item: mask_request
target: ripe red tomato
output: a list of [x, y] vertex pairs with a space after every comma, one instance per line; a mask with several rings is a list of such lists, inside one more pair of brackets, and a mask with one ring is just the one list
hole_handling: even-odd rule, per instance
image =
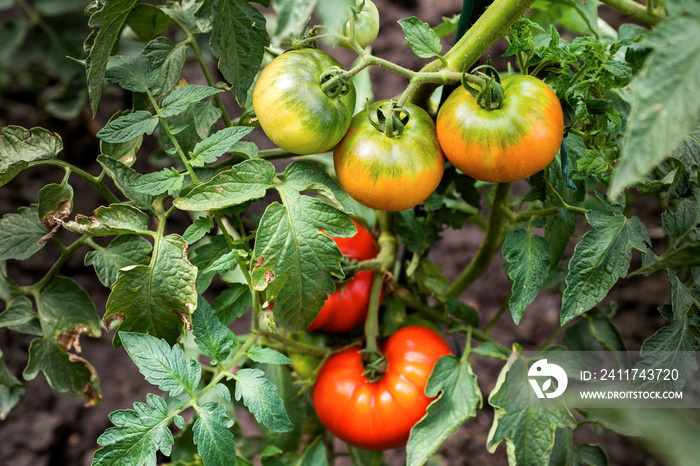
[[[318, 315], [307, 330], [321, 330], [338, 333], [349, 331], [365, 323], [368, 311], [374, 272], [370, 270], [356, 272], [354, 277], [342, 287], [338, 287], [334, 293], [327, 298]], [[350, 238], [333, 238], [343, 254], [359, 261], [368, 260], [376, 257], [378, 250], [377, 244], [371, 233], [353, 220], [358, 230], [357, 234]], [[384, 295], [380, 295], [380, 302]]]
[[369, 108], [355, 115], [346, 134], [334, 149], [334, 164], [339, 183], [349, 195], [362, 204], [378, 210], [397, 211], [410, 208], [420, 203], [433, 193], [439, 184], [443, 174], [445, 161], [436, 136], [434, 123], [428, 113], [416, 105], [407, 104], [402, 107], [408, 115], [408, 120], [401, 134], [389, 137], [369, 123], [368, 114], [375, 119], [379, 107], [388, 105], [388, 100], [373, 103]]
[[564, 122], [562, 108], [555, 94], [545, 82], [531, 76], [510, 75], [502, 77], [504, 96], [501, 108], [490, 110], [480, 107], [475, 98], [461, 86], [451, 93], [441, 107], [437, 117], [436, 128], [438, 139], [446, 157], [455, 167], [475, 179], [490, 182], [508, 182], [524, 179], [543, 169], [553, 160], [561, 146]]
[[329, 357], [318, 372], [312, 396], [315, 409], [322, 424], [340, 439], [363, 449], [380, 450], [400, 447], [406, 444], [412, 427], [423, 417], [432, 399], [425, 395], [425, 387], [435, 364], [440, 357], [452, 352], [439, 334], [425, 327], [412, 326], [403, 328], [391, 335], [381, 348], [387, 362], [387, 370], [379, 380], [370, 382], [365, 375], [359, 346], [344, 350]]
[[355, 107], [356, 94], [353, 82], [348, 82], [347, 93], [336, 98], [328, 96], [322, 88], [322, 74], [333, 67], [342, 68], [339, 62], [325, 52], [315, 49], [288, 50], [278, 56], [264, 68], [257, 80], [253, 93], [253, 106], [262, 128], [271, 141], [283, 149], [296, 154], [311, 154], [329, 151], [344, 135], [350, 123]]

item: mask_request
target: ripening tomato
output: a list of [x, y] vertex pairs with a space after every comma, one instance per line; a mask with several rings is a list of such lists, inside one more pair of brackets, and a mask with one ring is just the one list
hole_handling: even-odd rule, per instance
[[356, 95], [354, 85], [348, 80], [345, 93], [337, 97], [330, 97], [322, 88], [322, 74], [333, 67], [342, 68], [339, 62], [327, 53], [317, 49], [289, 50], [272, 60], [263, 70], [257, 80], [253, 94], [253, 107], [262, 128], [271, 141], [283, 149], [296, 154], [311, 154], [330, 151], [344, 135], [351, 121], [355, 107]]
[[[326, 299], [319, 313], [307, 330], [321, 330], [338, 333], [350, 331], [364, 324], [368, 313], [372, 284], [375, 273], [371, 270], [358, 271], [343, 287], [337, 287], [336, 291]], [[378, 250], [377, 243], [370, 232], [353, 220], [358, 231], [352, 238], [333, 238], [342, 253], [358, 261], [368, 260], [376, 257]], [[383, 296], [383, 291], [380, 297], [380, 303]]]
[[[355, 19], [355, 32], [356, 40], [361, 47], [365, 48], [375, 40], [378, 35], [380, 22], [378, 9], [374, 3], [369, 0], [365, 0], [363, 7]], [[349, 20], [344, 26], [342, 32], [344, 35], [349, 36]], [[356, 6], [359, 6], [362, 0], [356, 0]]]
[[433, 193], [439, 184], [443, 174], [445, 161], [436, 136], [433, 120], [425, 110], [413, 104], [407, 104], [402, 107], [408, 118], [402, 133], [390, 136], [373, 126], [368, 117], [377, 118], [379, 108], [387, 105], [389, 101], [374, 102], [369, 108], [355, 115], [346, 134], [334, 150], [334, 164], [339, 183], [352, 198], [366, 206], [377, 210], [396, 211], [410, 208], [420, 203]]
[[489, 110], [480, 107], [475, 98], [461, 86], [451, 93], [441, 107], [437, 117], [436, 127], [438, 139], [446, 157], [455, 167], [475, 179], [490, 182], [508, 182], [524, 179], [544, 169], [556, 156], [562, 142], [564, 120], [561, 106], [555, 94], [547, 84], [534, 77], [523, 75], [510, 75], [502, 77], [504, 96], [502, 105], [499, 109]]
[[440, 357], [452, 352], [439, 334], [425, 327], [413, 326], [403, 328], [391, 335], [381, 348], [387, 362], [387, 369], [379, 380], [371, 381], [363, 374], [364, 370], [359, 346], [349, 348], [330, 356], [319, 370], [312, 395], [314, 406], [321, 423], [337, 437], [360, 448], [375, 450], [381, 450], [400, 447], [406, 444], [412, 427], [423, 417], [432, 399], [425, 395], [425, 387], [435, 364]]

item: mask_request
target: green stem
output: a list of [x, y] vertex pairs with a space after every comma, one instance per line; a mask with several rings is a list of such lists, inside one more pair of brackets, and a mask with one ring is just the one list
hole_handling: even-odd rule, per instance
[[566, 204], [562, 207], [552, 207], [541, 209], [529, 210], [516, 213], [505, 206], [503, 206], [502, 213], [506, 216], [511, 223], [518, 223], [529, 220], [533, 218], [538, 218], [557, 215], [560, 208], [563, 208], [578, 215], [584, 215], [589, 211], [586, 209]]
[[76, 250], [88, 242], [89, 236], [83, 235], [67, 247], [61, 246], [61, 255], [52, 266], [42, 279], [34, 284], [29, 286], [19, 288], [19, 292], [23, 295], [27, 296], [32, 295], [37, 296], [54, 277], [58, 272], [62, 266]]
[[489, 214], [489, 218], [484, 240], [477, 252], [467, 267], [455, 281], [447, 292], [447, 295], [456, 298], [460, 296], [475, 280], [483, 274], [488, 267], [501, 246], [504, 239], [504, 228], [506, 219], [502, 212], [502, 208], [508, 201], [510, 193], [511, 183], [502, 183], [497, 185], [494, 200]]
[[62, 160], [55, 159], [53, 160], [42, 160], [30, 162], [27, 164], [27, 168], [44, 165], [47, 166], [56, 166], [65, 170], [69, 170], [92, 184], [105, 198], [110, 203], [117, 203], [121, 201], [101, 182], [101, 177], [95, 177], [83, 170], [74, 166], [71, 164]]
[[277, 333], [262, 329], [258, 333], [262, 336], [269, 339], [283, 344], [286, 351], [314, 356], [321, 358], [327, 357], [330, 353], [330, 350], [304, 344], [286, 337]]
[[509, 293], [504, 302], [500, 307], [497, 312], [494, 316], [487, 324], [483, 329], [485, 333], [490, 334], [491, 330], [500, 319], [504, 313], [509, 307], [509, 300], [513, 293]]
[[[507, 33], [510, 27], [530, 6], [536, 0], [496, 0], [482, 15], [457, 43], [445, 54], [444, 58], [447, 62], [447, 66], [439, 59], [434, 60], [423, 68], [420, 72], [434, 72], [445, 68], [457, 71], [470, 68], [488, 49], [494, 42]], [[437, 86], [431, 82], [421, 86], [411, 97], [411, 102], [420, 104], [427, 101]]]
[[[653, 14], [652, 10], [632, 0], [601, 0], [601, 2], [631, 18], [638, 21], [651, 26], [655, 25], [667, 17], [663, 15]], [[650, 4], [652, 0], [648, 0], [648, 4]]]

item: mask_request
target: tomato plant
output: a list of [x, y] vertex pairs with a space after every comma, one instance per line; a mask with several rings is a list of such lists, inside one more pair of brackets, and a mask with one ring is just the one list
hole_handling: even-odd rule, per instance
[[253, 104], [259, 123], [267, 135], [277, 146], [296, 154], [310, 154], [328, 151], [342, 138], [349, 126], [355, 105], [355, 89], [351, 81], [336, 85], [341, 89], [324, 89], [324, 85], [332, 76], [323, 74], [333, 67], [341, 68], [340, 63], [327, 53], [316, 49], [289, 50], [277, 57], [265, 67], [256, 82], [253, 94]]
[[[374, 275], [373, 270], [363, 270], [357, 272], [349, 281], [337, 286], [336, 291], [327, 298], [317, 316], [307, 330], [322, 330], [330, 332], [347, 332], [356, 328], [364, 323], [368, 312]], [[372, 259], [376, 256], [378, 249], [375, 239], [369, 231], [353, 220], [358, 232], [352, 238], [333, 238], [342, 253], [352, 259], [359, 261]], [[383, 292], [380, 296], [380, 303], [382, 298]]]
[[411, 429], [423, 416], [432, 399], [424, 394], [427, 381], [438, 358], [452, 353], [440, 335], [424, 327], [412, 326], [402, 328], [388, 338], [381, 349], [386, 360], [386, 370], [375, 380], [370, 380], [365, 373], [360, 347], [352, 347], [334, 354], [325, 361], [318, 374], [313, 390], [313, 403], [320, 420], [327, 429], [344, 441], [364, 449], [381, 450], [399, 447], [406, 444]]
[[[426, 111], [412, 104], [408, 104], [394, 110], [388, 100], [373, 103], [367, 109], [355, 115], [346, 134], [334, 149], [334, 164], [339, 183], [348, 194], [363, 205], [380, 210], [396, 211], [411, 208], [423, 201], [433, 192], [441, 180], [444, 169], [444, 159], [436, 137], [434, 123]], [[388, 126], [391, 119], [396, 119], [398, 123]]]
[[[387, 20], [410, 10], [406, 2], [193, 0], [182, 1], [96, 0], [86, 8], [75, 1], [1, 2], [4, 46], [0, 55], [0, 210], [0, 464], [13, 464], [18, 450], [33, 464], [136, 464], [200, 465], [390, 463], [398, 456], [411, 466], [453, 461], [441, 452], [461, 452], [477, 464], [697, 464], [700, 421], [695, 417], [698, 404], [697, 352], [700, 347], [700, 92], [700, 3], [686, 0], [551, 1], [547, 0], [465, 0], [461, 16], [448, 16], [461, 2], [437, 2], [390, 27]], [[61, 420], [55, 443], [30, 448], [17, 432], [40, 432]], [[89, 406], [105, 402], [113, 425], [100, 435]], [[578, 399], [588, 389], [616, 394], [628, 404]], [[145, 399], [130, 400], [127, 386], [142, 394], [153, 385]], [[624, 386], [606, 386], [602, 369]], [[32, 419], [47, 420], [40, 427], [19, 424]], [[251, 412], [252, 422], [241, 422], [242, 409]], [[58, 404], [51, 390], [67, 395]], [[485, 438], [485, 446], [463, 440]]]
[[542, 170], [554, 159], [562, 143], [564, 127], [563, 111], [557, 97], [547, 84], [531, 76], [514, 75], [503, 77], [503, 97], [501, 106], [496, 109], [483, 109], [475, 97], [462, 86], [454, 90], [441, 107], [436, 122], [438, 139], [446, 157], [452, 164], [466, 174], [478, 180], [499, 183], [515, 181], [529, 177]]

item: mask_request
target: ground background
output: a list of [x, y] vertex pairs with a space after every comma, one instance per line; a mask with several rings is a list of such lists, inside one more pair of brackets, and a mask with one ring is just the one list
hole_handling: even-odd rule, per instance
[[[106, 330], [99, 340], [82, 339], [83, 352], [100, 374], [103, 398], [96, 407], [84, 408], [81, 401], [53, 391], [41, 375], [26, 384], [26, 395], [5, 421], [0, 423], [0, 464], [11, 466], [78, 466], [90, 464], [98, 436], [111, 425], [107, 416], [113, 410], [131, 408], [133, 401], [144, 401], [151, 387], [142, 377], [122, 349], [112, 349], [111, 336]], [[68, 122], [53, 119], [39, 111], [35, 96], [18, 93], [3, 96], [0, 101], [0, 125], [42, 126], [62, 135], [65, 143], [65, 158], [92, 173], [99, 171], [94, 159], [99, 153], [95, 132], [104, 125], [110, 112], [127, 106], [118, 96], [106, 95], [97, 118], [92, 120], [87, 110], [79, 120]], [[641, 343], [663, 324], [655, 307], [667, 301], [668, 287], [663, 274], [625, 280], [615, 288], [606, 301], [616, 301], [620, 308], [614, 320], [631, 350], [639, 349]], [[415, 57], [403, 42], [402, 32], [396, 20], [414, 15], [435, 26], [442, 16], [452, 16], [461, 10], [460, 0], [376, 0], [382, 19], [380, 36], [373, 45], [375, 54], [418, 70], [426, 61]], [[504, 443], [493, 456], [485, 450], [486, 439], [494, 413], [486, 405], [476, 418], [470, 420], [445, 442], [440, 452], [445, 465], [507, 465]], [[526, 312], [520, 326], [515, 326], [510, 317], [504, 316], [493, 331], [493, 337], [502, 342], [518, 341], [526, 350], [535, 350], [558, 325], [561, 300], [556, 293], [542, 292]], [[472, 227], [459, 231], [448, 231], [429, 255], [452, 280], [461, 272], [479, 246], [483, 233]], [[487, 272], [461, 298], [475, 307], [484, 323], [496, 312], [507, 295], [510, 285], [503, 271], [501, 258], [497, 257]], [[0, 190], [0, 215], [37, 201], [38, 190], [47, 183], [60, 181], [63, 172], [45, 168], [26, 171]], [[576, 430], [576, 443], [602, 443], [609, 455], [611, 465], [661, 465], [632, 440], [608, 432], [599, 436], [588, 426]], [[103, 312], [108, 292], [95, 278], [92, 270], [81, 265], [84, 252], [76, 255], [61, 272], [79, 281], [92, 297], [99, 312]], [[0, 346], [9, 369], [19, 378], [25, 365], [30, 337], [0, 330]], [[10, 276], [22, 285], [34, 282], [56, 258], [47, 248], [27, 262], [7, 264]], [[403, 79], [382, 70], [372, 70], [375, 98], [390, 98], [401, 92], [405, 84]], [[502, 363], [478, 358], [473, 361], [485, 399], [494, 385]], [[74, 183], [76, 202], [73, 213], [91, 213], [99, 200], [92, 196], [80, 196], [81, 183]], [[635, 205], [632, 210], [650, 227], [660, 225], [660, 213], [651, 205]], [[388, 451], [384, 458], [391, 464], [402, 464], [403, 450]], [[353, 57], [340, 49], [332, 52], [347, 66]], [[496, 60], [506, 48], [501, 42], [488, 53]], [[620, 21], [608, 10], [601, 12], [613, 22]], [[193, 69], [192, 82], [201, 79]], [[257, 139], [265, 146], [264, 136], [256, 135]], [[146, 145], [141, 153], [149, 153]], [[84, 192], [94, 193], [88, 186]]]

